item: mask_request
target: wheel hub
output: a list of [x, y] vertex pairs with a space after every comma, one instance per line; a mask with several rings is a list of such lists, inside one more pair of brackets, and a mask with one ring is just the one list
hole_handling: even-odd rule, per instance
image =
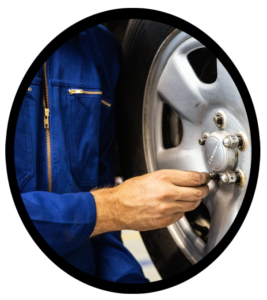
[[218, 172], [231, 171], [235, 169], [237, 162], [237, 150], [228, 148], [223, 145], [223, 139], [229, 135], [229, 133], [225, 131], [217, 131], [215, 132], [214, 132], [208, 136], [205, 142], [205, 154], [206, 160], [209, 165], [213, 171]]

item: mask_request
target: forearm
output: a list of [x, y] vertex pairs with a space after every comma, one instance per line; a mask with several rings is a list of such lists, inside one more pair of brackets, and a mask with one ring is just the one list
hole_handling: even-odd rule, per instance
[[94, 196], [96, 205], [96, 215], [97, 215], [95, 228], [90, 237], [92, 237], [102, 233], [114, 231], [118, 231], [124, 229], [124, 225], [120, 218], [119, 212], [120, 210], [120, 206], [118, 196], [119, 192], [116, 187], [112, 188], [105, 188], [93, 191], [90, 192]]

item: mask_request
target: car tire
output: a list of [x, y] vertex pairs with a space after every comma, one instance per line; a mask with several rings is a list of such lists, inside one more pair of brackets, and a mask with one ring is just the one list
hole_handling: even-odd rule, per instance
[[[124, 179], [142, 175], [148, 172], [145, 159], [143, 139], [143, 105], [145, 89], [150, 68], [157, 53], [163, 42], [170, 33], [173, 32], [174, 28], [166, 24], [145, 20], [130, 20], [126, 31], [122, 48], [122, 61], [121, 72], [117, 90], [117, 130], [119, 155]], [[174, 241], [167, 228], [141, 232], [141, 236], [153, 262], [162, 278], [167, 278], [188, 269], [192, 264], [178, 247]]]

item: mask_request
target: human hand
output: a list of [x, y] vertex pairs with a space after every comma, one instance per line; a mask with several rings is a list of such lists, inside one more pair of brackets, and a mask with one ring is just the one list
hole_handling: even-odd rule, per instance
[[176, 222], [183, 217], [185, 212], [193, 210], [200, 204], [202, 199], [207, 196], [209, 192], [209, 188], [207, 184], [209, 180], [209, 176], [206, 172], [201, 173], [175, 170], [159, 170], [159, 171], [136, 177], [127, 180], [117, 187], [97, 190], [91, 192], [95, 198], [97, 213], [97, 219], [95, 228], [92, 236], [105, 232], [126, 229], [141, 231], [145, 231], [165, 227]]

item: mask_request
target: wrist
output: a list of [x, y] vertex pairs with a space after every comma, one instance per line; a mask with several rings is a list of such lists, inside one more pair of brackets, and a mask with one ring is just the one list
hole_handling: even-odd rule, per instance
[[117, 190], [117, 186], [113, 188], [107, 188], [91, 191], [91, 193], [94, 197], [96, 206], [96, 222], [94, 230], [90, 237], [103, 233], [114, 231], [118, 231], [124, 229], [124, 225], [120, 217], [119, 210], [120, 212], [119, 203], [119, 199]]

